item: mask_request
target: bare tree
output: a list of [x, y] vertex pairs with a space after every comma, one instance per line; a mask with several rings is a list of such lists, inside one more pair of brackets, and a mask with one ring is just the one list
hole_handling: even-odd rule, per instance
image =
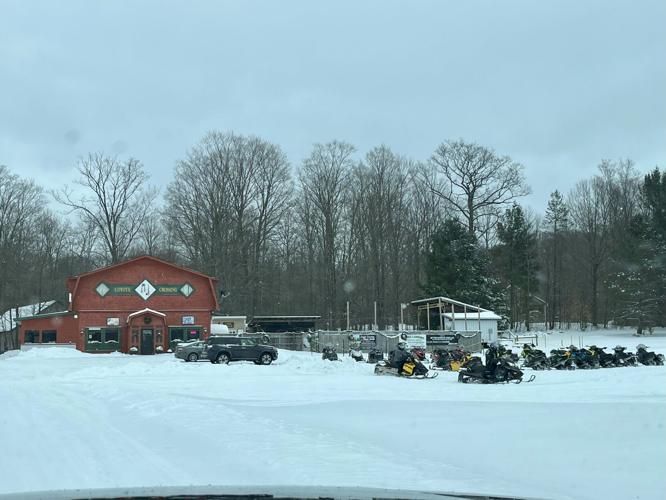
[[[31, 287], [30, 283], [25, 283], [25, 276], [29, 275], [30, 255], [34, 245], [36, 222], [43, 212], [44, 201], [42, 191], [33, 181], [25, 180], [11, 173], [6, 166], [0, 165], [0, 308], [4, 311], [7, 306], [16, 306], [25, 292], [24, 287]], [[17, 269], [25, 272], [18, 273]]]
[[164, 247], [165, 230], [161, 220], [161, 213], [157, 210], [150, 210], [146, 215], [146, 216], [140, 236], [140, 252], [146, 254], [153, 256], [158, 256], [163, 251]]
[[107, 261], [117, 263], [124, 258], [142, 228], [147, 212], [151, 207], [156, 194], [143, 190], [148, 177], [139, 161], [131, 158], [123, 163], [115, 157], [106, 156], [100, 153], [95, 153], [81, 159], [77, 166], [80, 177], [75, 183], [83, 187], [83, 194], [78, 194], [68, 187], [53, 193], [56, 200], [78, 214], [82, 220], [93, 225], [101, 236]]
[[224, 307], [254, 314], [261, 303], [265, 289], [271, 289], [265, 280], [274, 273], [265, 264], [272, 236], [276, 233], [279, 222], [291, 203], [291, 177], [286, 156], [278, 146], [256, 137], [239, 135], [232, 133], [210, 132], [186, 154], [186, 158], [178, 163], [175, 179], [168, 187], [165, 220], [167, 232], [173, 239], [173, 245], [189, 263], [219, 278], [224, 289], [232, 294]]
[[500, 209], [518, 197], [528, 194], [529, 190], [525, 183], [522, 166], [507, 156], [499, 156], [492, 150], [474, 143], [467, 143], [460, 140], [443, 142], [436, 150], [431, 158], [431, 162], [443, 176], [446, 182], [443, 187], [431, 186], [433, 192], [444, 199], [459, 211], [470, 233], [476, 233], [478, 219], [486, 215], [492, 210]]
[[591, 322], [596, 326], [598, 321], [598, 304], [599, 290], [602, 268], [609, 255], [609, 214], [610, 204], [605, 192], [602, 178], [596, 177], [591, 180], [583, 180], [578, 182], [570, 193], [568, 205], [573, 226], [584, 241], [581, 252], [575, 252], [576, 259], [588, 273], [590, 286], [589, 290]]
[[331, 327], [333, 326], [333, 311], [337, 310], [338, 303], [337, 296], [337, 257], [340, 232], [339, 231], [349, 184], [350, 173], [353, 166], [352, 155], [356, 149], [351, 145], [343, 142], [334, 141], [326, 144], [316, 144], [308, 158], [304, 161], [299, 174], [299, 180], [302, 196], [306, 197], [312, 209], [312, 214], [317, 222], [320, 239], [320, 246], [323, 258], [325, 291], [325, 303], [328, 308], [328, 320]]

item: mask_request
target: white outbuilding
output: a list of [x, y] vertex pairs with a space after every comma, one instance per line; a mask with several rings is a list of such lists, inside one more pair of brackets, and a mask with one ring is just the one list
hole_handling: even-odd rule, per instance
[[445, 329], [450, 330], [463, 332], [480, 331], [482, 341], [489, 342], [493, 342], [497, 340], [498, 336], [498, 323], [502, 318], [490, 310], [482, 310], [484, 311], [464, 312], [447, 312], [443, 313]]
[[465, 303], [448, 297], [440, 296], [412, 301], [411, 304], [417, 308], [416, 329], [430, 331], [448, 331], [467, 335], [476, 334], [481, 342], [495, 342], [498, 337], [498, 323], [502, 318], [492, 311], [479, 306]]

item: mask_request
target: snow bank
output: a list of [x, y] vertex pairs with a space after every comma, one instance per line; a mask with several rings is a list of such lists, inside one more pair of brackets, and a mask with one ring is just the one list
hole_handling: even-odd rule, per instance
[[[322, 361], [320, 354], [281, 351], [275, 365], [186, 363], [167, 355], [141, 357], [118, 354], [86, 354], [75, 351], [45, 349], [0, 356], [0, 443], [0, 493], [48, 489], [156, 485], [255, 484], [345, 485], [578, 499], [660, 498], [666, 487], [663, 465], [666, 461], [666, 367], [647, 367], [539, 372], [532, 384], [484, 386], [458, 384], [455, 373], [442, 372], [437, 379], [420, 381], [373, 376], [373, 365], [355, 362], [343, 354], [339, 362]], [[644, 343], [660, 353], [666, 351], [666, 335], [623, 344]], [[610, 346], [619, 343], [602, 334], [593, 344]], [[547, 342], [557, 342], [557, 334], [551, 334]]]

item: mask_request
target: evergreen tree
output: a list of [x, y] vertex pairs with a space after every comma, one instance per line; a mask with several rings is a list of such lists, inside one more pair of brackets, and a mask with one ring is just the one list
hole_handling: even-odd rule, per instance
[[502, 278], [508, 286], [509, 310], [510, 321], [512, 329], [522, 315], [525, 325], [529, 331], [529, 313], [531, 295], [536, 288], [536, 236], [520, 205], [514, 203], [512, 207], [506, 211], [502, 219], [499, 223], [497, 233], [500, 243], [496, 249], [497, 261]]
[[458, 220], [448, 219], [440, 230], [433, 235], [431, 246], [427, 261], [427, 282], [424, 288], [424, 292], [431, 296], [446, 296], [473, 305], [479, 305], [493, 310], [499, 302], [498, 283], [488, 275], [489, 261], [487, 255], [479, 248], [476, 237], [465, 228]]
[[562, 318], [562, 287], [560, 277], [562, 273], [562, 260], [564, 236], [569, 226], [569, 213], [565, 201], [557, 189], [551, 194], [546, 211], [545, 216], [550, 242], [550, 265], [548, 270], [549, 278], [549, 317], [550, 329], [554, 328], [555, 320], [556, 316]]

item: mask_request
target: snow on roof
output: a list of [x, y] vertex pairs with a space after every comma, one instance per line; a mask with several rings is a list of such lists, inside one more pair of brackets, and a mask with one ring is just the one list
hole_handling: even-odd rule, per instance
[[4, 312], [0, 317], [0, 332], [13, 330], [16, 326], [16, 318], [30, 316], [38, 314], [42, 311], [53, 305], [56, 301], [55, 300], [51, 300], [39, 303], [26, 305], [18, 307], [18, 317], [17, 314], [16, 308], [12, 308]]
[[465, 316], [467, 316], [467, 320], [478, 320], [479, 318], [482, 320], [499, 320], [502, 318], [491, 311], [483, 311], [481, 312], [469, 312], [466, 314], [463, 312], [457, 312], [453, 314], [449, 312], [442, 314], [446, 319], [465, 320]]
[[143, 309], [129, 314], [127, 318], [127, 323], [129, 323], [130, 319], [134, 317], [139, 315], [148, 313], [149, 314], [153, 314], [162, 317], [166, 317], [166, 314], [149, 308], [145, 308]]

